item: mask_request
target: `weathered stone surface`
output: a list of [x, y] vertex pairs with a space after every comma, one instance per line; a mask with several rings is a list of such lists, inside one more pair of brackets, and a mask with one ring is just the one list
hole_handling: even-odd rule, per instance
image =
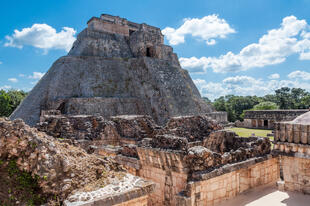
[[172, 48], [163, 44], [163, 37], [159, 29], [145, 24], [132, 24], [125, 20], [116, 21], [112, 23], [103, 19], [94, 18], [88, 24], [88, 28], [81, 32], [68, 55], [60, 58], [55, 62], [46, 74], [33, 89], [15, 112], [11, 115], [11, 119], [21, 118], [28, 124], [32, 126], [39, 122], [41, 110], [59, 110], [64, 114], [83, 115], [93, 115], [98, 113], [105, 118], [117, 115], [150, 115], [158, 124], [164, 124], [170, 117], [182, 115], [197, 115], [212, 112], [213, 108], [202, 100], [198, 91], [186, 70], [181, 68]]
[[114, 123], [117, 131], [120, 136], [124, 138], [130, 138], [140, 140], [147, 137], [152, 137], [154, 134], [156, 128], [160, 128], [154, 123], [154, 121], [150, 116], [136, 115], [123, 115], [121, 116], [115, 116], [111, 117], [111, 119]]
[[31, 173], [34, 177], [36, 175], [39, 177], [38, 182], [44, 193], [59, 196], [62, 201], [63, 199], [74, 190], [88, 186], [94, 184], [94, 188], [97, 181], [104, 183], [109, 176], [121, 175], [123, 169], [111, 159], [107, 158], [101, 159], [94, 155], [87, 154], [84, 150], [65, 143], [61, 143], [54, 138], [49, 136], [42, 132], [38, 132], [37, 129], [31, 128], [21, 120], [8, 121], [4, 119], [0, 119], [0, 158], [4, 161], [15, 159], [17, 165], [20, 170], [24, 170]]
[[219, 154], [217, 153], [215, 153], [208, 149], [202, 146], [196, 146], [194, 147], [193, 147], [188, 150], [188, 154], [185, 159], [185, 160], [189, 166], [190, 165], [192, 171], [202, 171], [212, 167], [215, 167], [221, 164], [221, 159]]
[[175, 136], [167, 134], [163, 134], [165, 135], [157, 135], [153, 138], [151, 140], [151, 146], [155, 148], [157, 147], [159, 148], [177, 150], [181, 150], [185, 151], [187, 148], [188, 142], [186, 138], [182, 137]]
[[107, 139], [116, 141], [119, 137], [119, 136], [115, 128], [114, 122], [106, 120], [100, 116], [78, 115], [72, 116], [74, 115], [46, 115], [41, 117], [41, 122], [36, 126], [39, 130], [57, 138], [63, 138], [75, 140], [101, 140]]
[[232, 149], [231, 145], [232, 145], [236, 142], [234, 142], [236, 134], [234, 132], [230, 131], [222, 130], [218, 130], [220, 131], [215, 131], [213, 132], [207, 137], [203, 140], [203, 146], [215, 152], [223, 153], [225, 152], [229, 152], [231, 148]]
[[127, 145], [123, 145], [120, 153], [125, 156], [131, 157], [138, 158], [137, 147], [137, 146], [133, 144], [129, 144]]
[[164, 129], [163, 132], [164, 133], [172, 134], [177, 136], [184, 137], [190, 142], [204, 139], [206, 137], [213, 131], [218, 130], [223, 128], [214, 120], [206, 116], [198, 115], [196, 116], [184, 116], [174, 117], [169, 120]]

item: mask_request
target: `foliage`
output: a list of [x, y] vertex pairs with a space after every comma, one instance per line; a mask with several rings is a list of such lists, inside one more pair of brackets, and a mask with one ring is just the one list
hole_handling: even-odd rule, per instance
[[11, 114], [18, 106], [22, 100], [26, 97], [27, 93], [23, 91], [15, 90], [11, 90], [7, 91], [3, 90], [0, 90], [0, 117], [3, 116], [7, 117], [11, 115]]
[[264, 101], [266, 102], [262, 102], [258, 104], [253, 107], [253, 110], [274, 110], [279, 109], [279, 107], [276, 103], [268, 101]]
[[47, 199], [42, 193], [38, 184], [39, 176], [33, 176], [28, 172], [20, 170], [17, 166], [16, 160], [12, 159], [14, 160], [9, 160], [7, 166], [0, 168], [3, 174], [7, 174], [7, 177], [2, 177], [6, 182], [6, 187], [8, 188], [8, 192], [9, 198], [6, 200], [0, 200], [0, 205], [11, 205], [18, 201], [28, 206], [37, 205], [41, 205], [46, 203]]
[[229, 95], [220, 97], [213, 102], [213, 105], [217, 111], [226, 111], [228, 114], [228, 120], [232, 122], [233, 122], [237, 120], [242, 120], [242, 116], [241, 116], [244, 110], [248, 110], [251, 109], [261, 101], [260, 97], [254, 96], [240, 96]]
[[262, 97], [252, 96], [238, 96], [232, 95], [222, 96], [218, 98], [213, 101], [213, 105], [217, 111], [226, 111], [228, 114], [228, 120], [232, 122], [239, 120], [243, 120], [244, 110], [257, 110], [280, 109], [306, 109], [310, 107], [310, 93], [303, 89], [297, 88], [293, 88], [291, 89], [287, 87], [284, 87], [279, 89], [275, 90], [275, 94], [269, 94]]

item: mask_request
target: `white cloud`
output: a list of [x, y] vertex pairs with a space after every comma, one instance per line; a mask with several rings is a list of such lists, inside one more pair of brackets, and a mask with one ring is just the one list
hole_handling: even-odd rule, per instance
[[223, 82], [224, 84], [231, 85], [243, 85], [252, 84], [254, 82], [259, 81], [261, 80], [257, 80], [252, 77], [246, 76], [237, 76], [233, 77], [229, 77], [224, 79]]
[[283, 19], [280, 27], [269, 31], [259, 39], [258, 43], [249, 44], [245, 47], [237, 54], [230, 52], [227, 53], [218, 57], [203, 57], [199, 58], [195, 57], [187, 58], [180, 58], [180, 62], [183, 67], [191, 72], [206, 72], [207, 69], [213, 69], [213, 71], [223, 73], [235, 71], [244, 71], [256, 67], [262, 67], [281, 63], [285, 61], [287, 57], [293, 54], [299, 54], [299, 59], [302, 60], [310, 59], [310, 34], [306, 32], [309, 26], [305, 20], [299, 20], [294, 16], [290, 16], [283, 18]]
[[10, 78], [7, 80], [13, 83], [17, 83], [18, 81], [18, 79], [14, 78]]
[[231, 94], [243, 96], [252, 95], [262, 96], [264, 95], [273, 93], [277, 89], [282, 88], [280, 87], [301, 88], [310, 91], [310, 82], [305, 79], [285, 80], [275, 80], [277, 79], [270, 80], [266, 80], [258, 79], [248, 76], [236, 76], [232, 77], [225, 78], [222, 82], [207, 82], [202, 79], [198, 79], [194, 80], [194, 82], [198, 88], [202, 96], [205, 96], [212, 100], [221, 96]]
[[292, 79], [299, 79], [306, 80], [310, 80], [310, 73], [308, 72], [298, 70], [293, 72], [292, 72], [289, 74], [288, 75], [289, 78]]
[[40, 79], [44, 76], [45, 73], [37, 72], [33, 72], [33, 74], [29, 76], [28, 77], [28, 78], [33, 79], [39, 80]]
[[176, 29], [169, 27], [167, 27], [161, 31], [164, 34], [171, 45], [177, 45], [185, 42], [185, 36], [190, 35], [196, 37], [205, 41], [207, 45], [212, 45], [216, 44], [216, 38], [226, 38], [227, 34], [235, 33], [235, 31], [224, 19], [220, 19], [217, 15], [213, 14], [214, 15], [209, 15], [204, 17], [200, 19], [196, 18], [191, 19], [191, 18], [184, 19], [184, 23], [180, 27]]
[[21, 77], [25, 77], [25, 74], [20, 74], [17, 76]]
[[277, 73], [276, 73], [269, 75], [268, 78], [271, 79], [279, 79], [280, 77], [281, 76]]
[[34, 24], [29, 28], [24, 28], [20, 31], [16, 29], [11, 36], [6, 36], [7, 41], [4, 46], [11, 47], [16, 47], [21, 49], [24, 45], [32, 46], [37, 48], [44, 49], [46, 52], [51, 49], [60, 49], [68, 51], [70, 50], [72, 45], [76, 38], [74, 36], [76, 32], [73, 28], [63, 27], [61, 31], [57, 33], [56, 29], [46, 24]]
[[6, 90], [11, 89], [11, 86], [7, 85], [3, 85], [5, 86], [0, 86], [0, 90]]
[[0, 61], [0, 66], [3, 62]]

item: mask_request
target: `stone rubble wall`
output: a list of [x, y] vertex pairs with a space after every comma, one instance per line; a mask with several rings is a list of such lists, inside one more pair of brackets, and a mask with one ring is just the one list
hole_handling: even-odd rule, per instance
[[221, 112], [216, 112], [206, 113], [205, 115], [210, 117], [220, 123], [227, 123], [228, 121], [228, 119], [227, 112], [219, 111]]
[[247, 166], [244, 168], [240, 169], [218, 176], [206, 180], [194, 181], [188, 183], [186, 191], [182, 192], [177, 198], [177, 206], [191, 206], [200, 205], [215, 206], [224, 201], [230, 199], [247, 190], [254, 187], [267, 184], [275, 184], [279, 178], [279, 169], [278, 158], [271, 158], [262, 162], [256, 163], [251, 166]]
[[34, 176], [40, 177], [38, 182], [44, 193], [59, 196], [62, 200], [75, 189], [82, 188], [88, 184], [98, 180], [99, 178], [103, 178], [102, 174], [115, 175], [122, 172], [122, 167], [118, 165], [115, 161], [110, 158], [98, 158], [97, 156], [87, 154], [84, 150], [65, 143], [61, 143], [54, 138], [27, 125], [21, 120], [9, 121], [5, 119], [0, 119], [0, 158], [6, 161], [9, 160], [16, 159], [16, 162], [19, 169], [29, 172]]

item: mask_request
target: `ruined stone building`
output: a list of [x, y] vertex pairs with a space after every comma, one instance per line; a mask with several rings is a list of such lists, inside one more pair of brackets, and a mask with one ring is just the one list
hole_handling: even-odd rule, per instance
[[275, 138], [274, 153], [279, 155], [280, 164], [281, 172], [280, 170], [281, 177], [281, 181], [279, 182], [279, 186], [282, 187], [281, 189], [292, 191], [297, 191], [301, 192], [305, 194], [310, 194], [310, 111], [301, 115], [292, 121], [282, 122], [275, 124]]
[[250, 128], [271, 129], [273, 129], [276, 122], [289, 121], [293, 120], [300, 115], [310, 110], [304, 109], [297, 109], [295, 110], [266, 110], [246, 111], [245, 113], [244, 120], [239, 126]]
[[40, 113], [46, 110], [58, 110], [63, 114], [69, 114], [76, 115], [80, 114], [91, 115], [98, 114], [106, 118], [116, 115], [150, 115], [158, 124], [164, 124], [170, 117], [182, 115], [195, 115], [213, 112], [213, 108], [202, 100], [198, 91], [187, 71], [181, 68], [177, 56], [170, 46], [164, 45], [164, 38], [159, 28], [143, 24], [134, 23], [119, 17], [103, 14], [100, 18], [94, 17], [88, 21], [88, 27], [81, 32], [68, 55], [58, 59], [12, 115], [11, 119], [21, 118], [28, 124], [32, 126], [39, 122]]
[[[310, 135], [309, 112], [291, 122], [275, 124], [275, 142], [273, 151], [269, 138], [257, 137], [240, 137], [233, 132], [226, 130], [215, 119], [226, 120], [225, 113], [217, 113], [202, 100], [188, 73], [180, 67], [177, 57], [169, 46], [163, 45], [163, 37], [159, 29], [145, 24], [136, 24], [125, 19], [104, 14], [99, 18], [92, 18], [88, 23], [88, 27], [81, 32], [68, 55], [57, 60], [10, 118], [16, 120], [0, 119], [0, 160], [4, 162], [15, 160], [18, 168], [26, 171], [38, 179], [38, 183], [44, 195], [59, 197], [65, 206], [89, 206], [94, 205], [141, 206], [173, 205], [182, 206], [215, 206], [244, 192], [261, 185], [278, 184], [280, 189], [310, 193]], [[5, 164], [0, 164], [0, 171]]]

